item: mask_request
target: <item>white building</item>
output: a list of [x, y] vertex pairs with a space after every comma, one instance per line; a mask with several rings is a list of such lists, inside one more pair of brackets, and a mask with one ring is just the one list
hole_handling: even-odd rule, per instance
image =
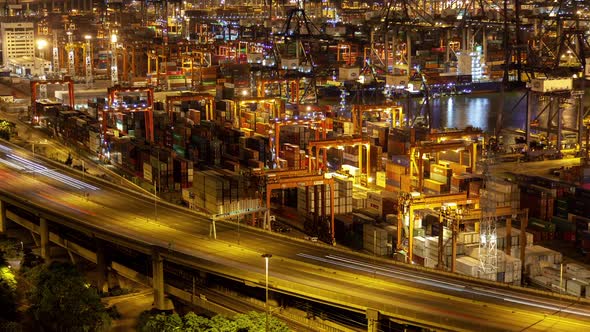
[[0, 37], [2, 41], [2, 61], [4, 65], [8, 65], [8, 60], [11, 59], [26, 57], [35, 57], [35, 35], [34, 24], [31, 22], [2, 22], [0, 25]]
[[11, 72], [23, 77], [29, 76], [38, 77], [43, 77], [50, 71], [52, 62], [39, 57], [23, 56], [23, 57], [8, 59], [6, 65], [10, 70]]

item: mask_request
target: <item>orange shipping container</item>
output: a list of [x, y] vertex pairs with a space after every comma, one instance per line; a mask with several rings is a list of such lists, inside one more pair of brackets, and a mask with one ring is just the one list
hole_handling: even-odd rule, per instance
[[268, 134], [267, 129], [267, 125], [263, 123], [256, 123], [256, 133], [262, 135], [266, 135]]
[[439, 193], [446, 192], [446, 184], [444, 183], [429, 179], [424, 179], [424, 188], [429, 189], [435, 192]]
[[408, 192], [412, 191], [410, 189], [411, 180], [410, 175], [401, 175], [400, 178], [401, 179], [400, 184], [400, 190], [403, 192]]
[[388, 173], [407, 174], [408, 172], [408, 168], [402, 165], [396, 164], [390, 161], [388, 161], [386, 165], [386, 170]]

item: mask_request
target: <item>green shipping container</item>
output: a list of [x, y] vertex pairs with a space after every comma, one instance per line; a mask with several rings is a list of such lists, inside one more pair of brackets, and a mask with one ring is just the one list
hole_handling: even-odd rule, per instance
[[535, 218], [530, 218], [528, 223], [528, 227], [534, 230], [536, 230], [544, 232], [555, 232], [556, 228], [554, 224], [550, 222]]
[[575, 223], [573, 222], [568, 221], [567, 219], [554, 216], [552, 219], [552, 223], [555, 224], [556, 230], [556, 231], [561, 232], [574, 232], [576, 227], [575, 228]]

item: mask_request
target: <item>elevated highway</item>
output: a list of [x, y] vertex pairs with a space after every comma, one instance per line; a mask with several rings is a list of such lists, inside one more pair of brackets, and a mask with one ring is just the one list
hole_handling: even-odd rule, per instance
[[[71, 228], [104, 242], [114, 243], [152, 257], [154, 304], [160, 308], [165, 306], [163, 265], [172, 262], [241, 282], [250, 286], [264, 287], [265, 264], [261, 254], [271, 252], [269, 286], [272, 292], [292, 295], [356, 312], [367, 313], [369, 330], [376, 330], [374, 319], [388, 319], [441, 330], [466, 331], [590, 331], [590, 306], [587, 301], [565, 296], [560, 298], [546, 293], [499, 285], [361, 255], [337, 248], [312, 243], [226, 222], [217, 222], [217, 239], [209, 238], [211, 222], [207, 216], [161, 202], [155, 204], [152, 197], [134, 193], [103, 181], [79, 175], [40, 160], [31, 161], [31, 156], [26, 152], [5, 144], [0, 146], [0, 170], [1, 232], [8, 218], [26, 210], [29, 221], [37, 227], [41, 237], [41, 252], [48, 258], [49, 232]], [[93, 244], [77, 243], [98, 250]]]

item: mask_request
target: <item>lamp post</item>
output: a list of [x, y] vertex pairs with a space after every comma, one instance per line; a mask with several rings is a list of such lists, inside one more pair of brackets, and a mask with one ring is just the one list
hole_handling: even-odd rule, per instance
[[[41, 50], [43, 50], [47, 45], [47, 41], [43, 39], [38, 39], [36, 42], [36, 47], [39, 52], [38, 53], [40, 57], [41, 55]], [[38, 64], [37, 54], [34, 54], [34, 66], [35, 74], [37, 74], [38, 68], [39, 67]], [[42, 75], [38, 75], [36, 76], [40, 76]], [[36, 75], [31, 75], [34, 76]]]
[[158, 197], [158, 191], [161, 191], [160, 183], [161, 179], [160, 175], [161, 173], [160, 151], [158, 149], [157, 154], [157, 170], [158, 174], [157, 181], [153, 174], [153, 169], [152, 172], [152, 179], [154, 186], [153, 190], [154, 190], [153, 196], [154, 198], [154, 221], [157, 221], [158, 217], [157, 203]]
[[262, 255], [263, 258], [265, 258], [265, 311], [265, 324], [266, 326], [265, 331], [268, 332], [269, 330], [269, 317], [268, 296], [268, 290], [269, 268], [269, 261], [272, 256], [273, 255], [267, 253]]

